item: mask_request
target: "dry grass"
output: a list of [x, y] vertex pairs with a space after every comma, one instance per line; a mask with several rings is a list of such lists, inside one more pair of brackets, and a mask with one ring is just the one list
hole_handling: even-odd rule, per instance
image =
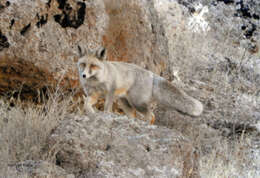
[[71, 104], [71, 98], [65, 99], [59, 102], [61, 96], [58, 91], [54, 94], [50, 95], [49, 100], [45, 104], [36, 106], [37, 105], [26, 106], [26, 108], [24, 104], [18, 102], [14, 107], [9, 106], [9, 103], [2, 100], [0, 100], [0, 167], [0, 177], [7, 177], [10, 173], [7, 166], [12, 164], [27, 160], [51, 160], [52, 158], [48, 157], [48, 153], [45, 153], [43, 149], [46, 145], [46, 140], [51, 132], [59, 123], [59, 121], [63, 120], [65, 116], [69, 114]]
[[246, 177], [251, 178], [259, 176], [259, 172], [255, 166], [259, 166], [259, 161], [253, 158], [251, 158], [250, 151], [252, 148], [251, 141], [247, 138], [242, 137], [237, 140], [232, 140], [225, 139], [221, 140], [214, 145], [212, 150], [211, 150], [210, 154], [203, 155], [200, 160], [200, 172], [202, 177], [216, 178], [221, 177], [228, 177], [226, 178], [235, 177]]

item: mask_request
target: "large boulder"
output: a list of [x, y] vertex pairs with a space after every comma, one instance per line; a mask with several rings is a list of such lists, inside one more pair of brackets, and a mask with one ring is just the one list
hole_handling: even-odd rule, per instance
[[199, 156], [188, 139], [173, 130], [163, 127], [153, 126], [140, 120], [130, 119], [124, 116], [119, 116], [106, 113], [98, 113], [92, 116], [71, 117], [62, 122], [53, 132], [49, 138], [48, 144], [49, 156], [56, 158], [56, 163], [67, 171], [80, 175], [91, 177], [178, 177], [199, 177], [198, 168], [199, 164], [198, 160]]
[[77, 1], [69, 0], [58, 0], [12, 1], [2, 0], [0, 6], [0, 94], [12, 93], [18, 90], [21, 97], [25, 93], [33, 93], [33, 98], [38, 91], [48, 87], [59, 85], [63, 88], [68, 89], [79, 88], [79, 83], [76, 68], [76, 63], [78, 59], [78, 45], [87, 50], [93, 51], [101, 46], [105, 46], [108, 50], [108, 60], [112, 60], [125, 61], [135, 63], [151, 70], [157, 73], [167, 73], [168, 53], [167, 39], [164, 35], [164, 31], [158, 18], [153, 5], [153, 1], [144, 0], [140, 1], [136, 0], [131, 1], [99, 0], [81, 0]]

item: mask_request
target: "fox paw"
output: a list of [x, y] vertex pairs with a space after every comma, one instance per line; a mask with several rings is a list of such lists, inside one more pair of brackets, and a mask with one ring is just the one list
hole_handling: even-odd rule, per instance
[[150, 124], [153, 125], [154, 124], [156, 119], [154, 115], [152, 115], [152, 117], [150, 121]]

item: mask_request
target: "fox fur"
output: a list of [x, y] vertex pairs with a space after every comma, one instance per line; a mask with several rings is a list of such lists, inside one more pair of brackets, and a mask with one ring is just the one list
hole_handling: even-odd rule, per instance
[[121, 107], [128, 117], [136, 117], [136, 111], [144, 115], [145, 119], [150, 121], [151, 125], [154, 123], [155, 119], [152, 109], [152, 103], [154, 102], [169, 109], [174, 109], [192, 116], [199, 116], [203, 111], [203, 106], [201, 102], [188, 95], [183, 91], [162, 77], [158, 75], [133, 64], [122, 62], [105, 61], [106, 52], [104, 48], [102, 48], [94, 55], [85, 55], [80, 58], [77, 63], [79, 74], [80, 82], [87, 96], [86, 105], [87, 110], [91, 112], [95, 112], [92, 106], [96, 103], [99, 97], [105, 97], [105, 103], [104, 110], [111, 112], [112, 110], [112, 105], [115, 100], [118, 100]]

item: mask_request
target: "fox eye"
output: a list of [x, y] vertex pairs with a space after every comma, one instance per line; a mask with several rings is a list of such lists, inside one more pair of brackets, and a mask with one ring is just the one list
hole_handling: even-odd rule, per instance
[[86, 64], [84, 63], [80, 63], [79, 66], [82, 71], [86, 66]]
[[100, 68], [100, 67], [94, 64], [91, 64], [90, 67], [91, 70], [96, 70]]

